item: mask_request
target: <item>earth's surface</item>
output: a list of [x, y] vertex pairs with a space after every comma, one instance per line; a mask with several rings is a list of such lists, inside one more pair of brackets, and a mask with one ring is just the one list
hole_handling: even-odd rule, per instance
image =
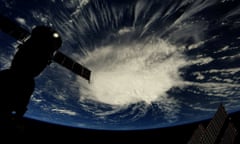
[[[1, 0], [0, 5], [0, 13], [10, 18], [29, 31], [36, 25], [46, 25], [51, 26], [60, 33], [63, 40], [63, 44], [60, 51], [92, 70], [92, 76], [90, 84], [85, 80], [63, 67], [55, 63], [50, 64], [36, 79], [36, 86], [27, 110], [25, 117], [51, 123], [73, 127], [110, 130], [131, 130], [167, 127], [200, 121], [212, 117], [221, 102], [229, 113], [240, 111], [240, 0], [234, 0], [101, 0], [33, 0], [29, 1], [17, 0]], [[0, 70], [8, 68], [16, 49], [17, 41], [5, 34], [0, 32]]]

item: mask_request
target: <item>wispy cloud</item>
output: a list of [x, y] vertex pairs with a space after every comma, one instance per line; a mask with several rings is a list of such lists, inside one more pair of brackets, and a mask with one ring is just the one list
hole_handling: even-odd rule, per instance
[[65, 109], [61, 109], [55, 108], [56, 109], [52, 109], [52, 111], [60, 113], [74, 116], [75, 115], [77, 115], [77, 113], [73, 111]]

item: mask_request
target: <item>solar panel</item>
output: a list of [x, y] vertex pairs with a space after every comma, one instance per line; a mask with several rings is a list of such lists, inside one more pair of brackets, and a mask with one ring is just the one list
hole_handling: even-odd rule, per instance
[[90, 82], [90, 79], [91, 71], [85, 67], [78, 63], [77, 63], [67, 56], [62, 53], [58, 51], [58, 53], [57, 51], [53, 58], [54, 61], [65, 67], [69, 69], [76, 74], [80, 75], [81, 76]]

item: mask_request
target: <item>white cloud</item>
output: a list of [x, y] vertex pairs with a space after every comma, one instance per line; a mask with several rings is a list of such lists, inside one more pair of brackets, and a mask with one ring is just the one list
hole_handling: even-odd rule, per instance
[[125, 27], [121, 29], [118, 31], [118, 34], [122, 35], [130, 32], [134, 29], [132, 28]]
[[26, 20], [24, 18], [18, 17], [17, 16], [16, 21], [23, 25], [26, 25]]
[[70, 115], [74, 115], [72, 116], [77, 115], [77, 113], [73, 111], [64, 109], [60, 109], [54, 108], [56, 109], [52, 109], [52, 111], [60, 113]]
[[145, 42], [131, 45], [113, 46], [111, 45], [98, 48], [95, 51], [89, 52], [89, 56], [82, 60], [93, 72], [92, 75], [92, 79], [90, 84], [82, 82], [82, 78], [79, 82], [80, 88], [81, 98], [83, 97], [92, 99], [96, 101], [112, 105], [125, 105], [142, 101], [149, 103], [159, 100], [166, 100], [168, 90], [175, 86], [179, 85], [181, 80], [178, 69], [187, 63], [174, 46], [164, 41], [160, 40], [154, 42], [152, 41], [147, 43]]
[[89, 0], [81, 0], [80, 5], [82, 7], [86, 5], [91, 1]]

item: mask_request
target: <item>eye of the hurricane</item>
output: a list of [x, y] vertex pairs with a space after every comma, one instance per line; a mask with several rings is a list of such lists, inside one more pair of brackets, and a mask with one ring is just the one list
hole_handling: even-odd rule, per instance
[[181, 78], [179, 75], [179, 69], [186, 64], [186, 62], [181, 53], [176, 47], [160, 39], [152, 41], [143, 41], [136, 44], [130, 44], [122, 45], [110, 44], [107, 46], [97, 48], [93, 51], [89, 52], [89, 56], [84, 58], [83, 61], [93, 70], [92, 79], [90, 85], [83, 83], [83, 81], [79, 80], [81, 97], [88, 98], [103, 103], [114, 105], [124, 105], [142, 101], [150, 104], [151, 102], [165, 99], [167, 95], [167, 91], [173, 87], [181, 84]]

